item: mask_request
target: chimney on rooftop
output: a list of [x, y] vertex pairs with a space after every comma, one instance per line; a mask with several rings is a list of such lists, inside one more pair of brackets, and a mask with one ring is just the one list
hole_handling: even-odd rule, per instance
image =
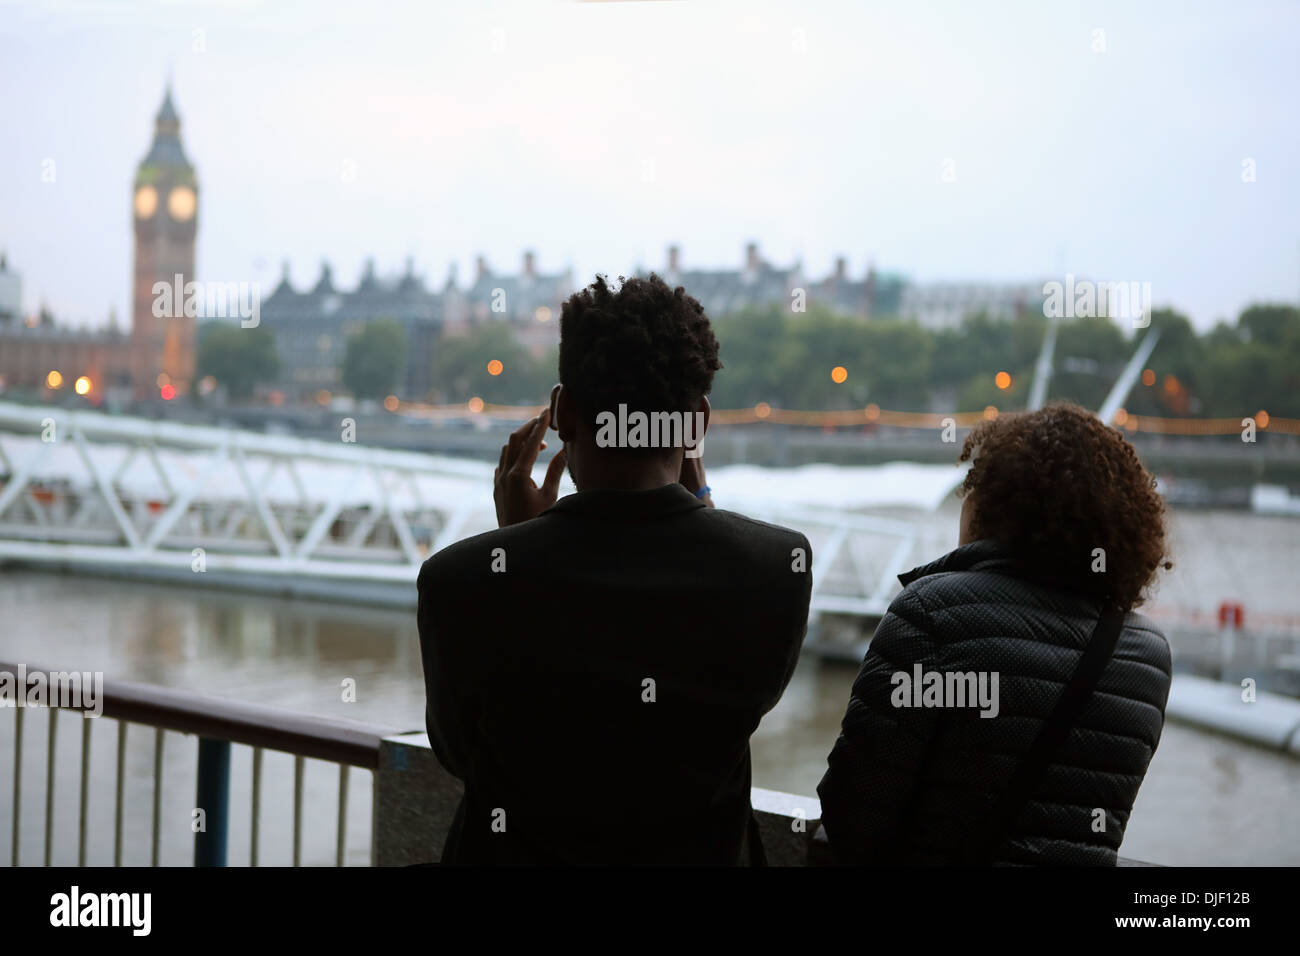
[[671, 274], [679, 272], [680, 260], [679, 262], [680, 250], [678, 246], [674, 244], [669, 246], [668, 251], [667, 271]]
[[531, 278], [535, 276], [535, 254], [531, 251], [525, 251], [523, 259], [523, 269], [524, 275]]
[[837, 281], [844, 281], [846, 277], [846, 260], [843, 256], [835, 258], [835, 277]]
[[481, 280], [485, 278], [489, 275], [489, 271], [485, 257], [479, 254], [476, 258], [476, 280]]
[[755, 271], [759, 268], [760, 263], [757, 243], [751, 242], [746, 245], [746, 270]]

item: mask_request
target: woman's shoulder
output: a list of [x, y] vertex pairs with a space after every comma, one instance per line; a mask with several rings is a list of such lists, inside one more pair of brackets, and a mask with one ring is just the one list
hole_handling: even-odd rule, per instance
[[1137, 610], [1131, 610], [1125, 615], [1124, 628], [1115, 654], [1140, 660], [1168, 674], [1172, 672], [1170, 645], [1166, 636], [1156, 623]]
[[895, 600], [917, 604], [930, 612], [950, 612], [968, 607], [971, 613], [977, 613], [981, 607], [996, 605], [1008, 606], [1038, 606], [1045, 603], [1067, 606], [1078, 602], [1065, 595], [1055, 596], [1051, 587], [1018, 573], [1019, 569], [1009, 564], [938, 571], [912, 580], [899, 594]]

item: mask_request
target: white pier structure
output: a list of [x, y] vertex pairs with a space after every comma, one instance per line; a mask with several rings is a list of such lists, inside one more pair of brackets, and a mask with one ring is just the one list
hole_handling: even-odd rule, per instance
[[[278, 593], [413, 606], [416, 574], [424, 558], [454, 541], [496, 526], [491, 489], [493, 464], [366, 447], [362, 430], [355, 443], [298, 439], [229, 429], [0, 402], [0, 560]], [[710, 470], [710, 480], [724, 506], [804, 531], [815, 552], [813, 612], [872, 617], [882, 615], [898, 586], [896, 575], [951, 541], [917, 547], [926, 523], [906, 520], [909, 514], [932, 513], [959, 482], [963, 472], [954, 467], [901, 464], [872, 468], [833, 468], [822, 466], [777, 470], [738, 466]], [[566, 476], [562, 494], [574, 491]]]

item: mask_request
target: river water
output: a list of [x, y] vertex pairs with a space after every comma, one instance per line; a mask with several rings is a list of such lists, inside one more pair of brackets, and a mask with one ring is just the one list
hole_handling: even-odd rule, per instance
[[[0, 571], [0, 658], [52, 669], [102, 670], [107, 676], [321, 715], [366, 721], [399, 730], [422, 730], [424, 700], [417, 635], [412, 613], [23, 570]], [[1124, 855], [1163, 864], [1300, 865], [1300, 762], [1220, 736], [1169, 723], [1137, 802], [1123, 848]], [[779, 706], [764, 719], [752, 742], [755, 785], [803, 794], [813, 794], [837, 730], [856, 669], [804, 655]], [[163, 864], [186, 865], [192, 861], [191, 819], [196, 761], [195, 738], [170, 733], [166, 738], [160, 838]], [[64, 713], [58, 718], [53, 859], [55, 863], [76, 864], [82, 718]], [[44, 804], [48, 711], [27, 710], [24, 726], [20, 851], [23, 864], [41, 863], [44, 850]], [[150, 861], [153, 731], [134, 725], [128, 737], [124, 862], [142, 866]], [[88, 863], [112, 863], [116, 723], [106, 720], [92, 728]], [[293, 758], [267, 752], [263, 772], [261, 864], [285, 864], [291, 860]], [[339, 774], [331, 764], [306, 762], [304, 862], [333, 863]], [[251, 749], [236, 746], [232, 763], [231, 865], [248, 863]], [[349, 793], [347, 860], [351, 866], [367, 864], [371, 806], [368, 773], [353, 771]], [[0, 859], [9, 859], [14, 712], [0, 713]], [[357, 701], [345, 704], [341, 686], [348, 677], [356, 681]]]

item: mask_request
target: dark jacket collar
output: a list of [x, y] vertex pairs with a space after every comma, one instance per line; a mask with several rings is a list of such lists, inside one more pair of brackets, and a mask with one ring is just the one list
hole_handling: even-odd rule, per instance
[[931, 562], [899, 575], [900, 582], [905, 586], [922, 577], [942, 572], [1002, 568], [1023, 573], [1023, 565], [1012, 556], [1010, 552], [996, 541], [984, 539], [961, 546]]
[[1071, 591], [1096, 599], [1100, 596], [1077, 581], [1066, 580], [1053, 575], [1046, 569], [1020, 559], [1009, 548], [995, 540], [982, 539], [957, 548], [936, 560], [899, 575], [899, 580], [905, 587], [920, 578], [943, 572], [975, 570], [1002, 573], [1044, 586]]
[[656, 518], [707, 507], [679, 482], [644, 491], [633, 491], [609, 489], [600, 489], [578, 492], [559, 499], [547, 512], [574, 514], [599, 517], [634, 518]]

